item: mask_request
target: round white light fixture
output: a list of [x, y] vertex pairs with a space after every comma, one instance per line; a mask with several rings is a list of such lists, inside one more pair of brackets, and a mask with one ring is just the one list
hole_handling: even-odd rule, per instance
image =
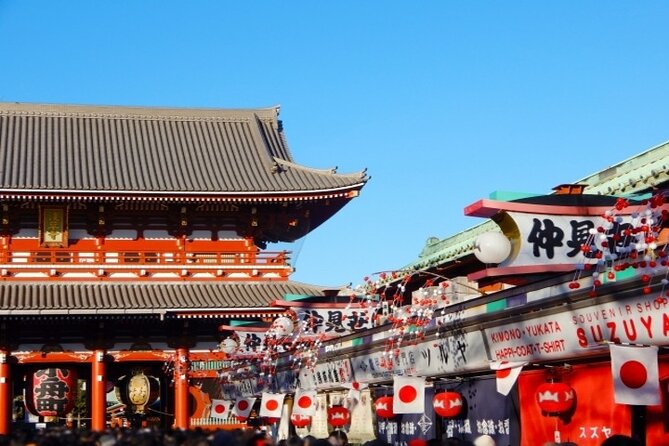
[[272, 327], [275, 333], [279, 336], [287, 336], [293, 332], [294, 328], [294, 324], [291, 318], [285, 316], [281, 316], [274, 320]]
[[225, 338], [219, 345], [220, 350], [227, 354], [231, 354], [235, 352], [238, 348], [238, 344], [236, 340], [232, 338], [228, 337], [230, 338]]
[[511, 252], [511, 243], [509, 239], [501, 233], [497, 232], [488, 232], [478, 236], [475, 241], [474, 253], [477, 259], [486, 264], [498, 264], [507, 259]]

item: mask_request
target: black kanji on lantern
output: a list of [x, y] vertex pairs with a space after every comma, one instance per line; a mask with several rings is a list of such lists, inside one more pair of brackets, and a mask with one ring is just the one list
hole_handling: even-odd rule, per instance
[[551, 260], [554, 256], [554, 251], [556, 247], [563, 246], [562, 239], [563, 241], [564, 234], [563, 230], [556, 226], [552, 220], [548, 219], [543, 219], [543, 229], [541, 220], [534, 218], [533, 221], [533, 227], [528, 237], [527, 241], [533, 244], [533, 254], [536, 258], [541, 256], [540, 248], [546, 250], [546, 256]]
[[55, 368], [50, 368], [35, 372], [35, 379], [40, 382], [33, 387], [35, 407], [38, 413], [64, 414], [67, 407], [70, 403], [71, 390], [69, 384], [64, 380], [70, 372], [66, 370], [60, 370], [61, 376], [59, 376], [59, 370]]

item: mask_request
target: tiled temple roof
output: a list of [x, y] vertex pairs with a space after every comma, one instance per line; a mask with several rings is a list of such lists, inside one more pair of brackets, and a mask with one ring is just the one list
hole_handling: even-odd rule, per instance
[[238, 195], [321, 193], [359, 189], [368, 179], [365, 173], [339, 174], [334, 171], [308, 168], [295, 163], [287, 146], [277, 108], [243, 110], [49, 105], [13, 103], [0, 103], [0, 192], [54, 193], [97, 192], [136, 194], [207, 195], [217, 196]]
[[47, 282], [43, 283], [23, 282], [0, 282], [0, 316], [25, 315], [101, 314], [162, 312], [217, 310], [221, 311], [267, 309], [272, 301], [282, 299], [287, 295], [322, 296], [327, 291], [337, 291], [332, 289], [289, 281], [271, 282], [199, 282], [195, 283], [183, 282], [154, 283], [148, 282], [96, 282]]

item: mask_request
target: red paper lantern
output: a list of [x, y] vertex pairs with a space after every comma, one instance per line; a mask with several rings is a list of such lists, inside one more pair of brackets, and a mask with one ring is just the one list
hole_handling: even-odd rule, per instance
[[544, 383], [537, 387], [536, 399], [542, 411], [551, 414], [558, 414], [568, 412], [573, 406], [575, 402], [575, 393], [574, 389], [564, 383], [558, 382], [553, 383]]
[[384, 396], [379, 398], [375, 401], [374, 406], [377, 416], [383, 418], [390, 418], [394, 417], [393, 404], [393, 397], [389, 396]]
[[340, 427], [344, 426], [348, 424], [350, 420], [350, 414], [349, 410], [341, 406], [333, 406], [327, 410], [327, 419], [329, 424], [335, 427]]
[[311, 423], [311, 416], [304, 415], [298, 414], [291, 414], [291, 415], [290, 419], [292, 424], [297, 428], [304, 428], [310, 425]]
[[463, 399], [460, 393], [452, 391], [444, 391], [446, 392], [437, 393], [433, 398], [433, 406], [435, 413], [442, 417], [452, 418], [458, 416], [461, 412], [463, 408]]
[[25, 400], [27, 409], [32, 413], [39, 416], [62, 417], [71, 412], [74, 407], [77, 391], [77, 375], [75, 370], [66, 368], [48, 368], [35, 371], [32, 376], [32, 386], [27, 389], [27, 394]]

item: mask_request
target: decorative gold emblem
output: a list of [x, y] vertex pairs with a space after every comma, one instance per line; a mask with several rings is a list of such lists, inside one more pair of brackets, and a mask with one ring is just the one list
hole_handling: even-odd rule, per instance
[[44, 206], [40, 208], [40, 242], [41, 246], [50, 247], [66, 247], [68, 243], [67, 216], [67, 206]]

